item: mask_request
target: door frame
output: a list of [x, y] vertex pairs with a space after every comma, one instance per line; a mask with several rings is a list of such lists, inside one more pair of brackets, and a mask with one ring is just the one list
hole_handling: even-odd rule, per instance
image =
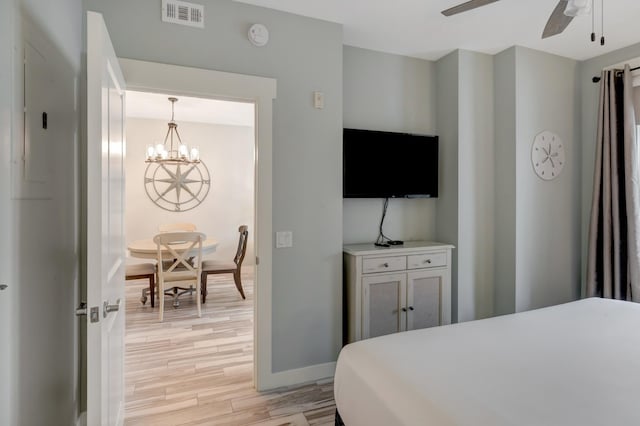
[[195, 68], [122, 58], [118, 58], [124, 75], [128, 90], [152, 92], [246, 102], [254, 103], [255, 107], [255, 153], [254, 248], [256, 259], [254, 290], [254, 385], [259, 390], [271, 389], [277, 385], [277, 379], [272, 370], [272, 179], [272, 153], [273, 101], [276, 97], [276, 79]]

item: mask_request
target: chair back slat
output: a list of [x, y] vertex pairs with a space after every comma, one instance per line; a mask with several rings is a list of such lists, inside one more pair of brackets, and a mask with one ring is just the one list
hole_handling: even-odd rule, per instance
[[[183, 267], [187, 270], [196, 273], [201, 269], [202, 247], [202, 242], [205, 238], [204, 234], [196, 232], [172, 232], [168, 233], [162, 233], [155, 236], [154, 241], [157, 246], [158, 267], [160, 273], [170, 273], [179, 267]], [[168, 251], [173, 259], [172, 263], [167, 267], [168, 262], [162, 262], [163, 259], [162, 252], [164, 250]], [[192, 264], [189, 260], [192, 256], [197, 259], [196, 264]], [[181, 248], [176, 247], [177, 243], [181, 245]]]
[[248, 225], [243, 225], [238, 228], [240, 234], [239, 241], [236, 254], [234, 258], [234, 262], [237, 266], [241, 265], [246, 253], [247, 244], [248, 236]]

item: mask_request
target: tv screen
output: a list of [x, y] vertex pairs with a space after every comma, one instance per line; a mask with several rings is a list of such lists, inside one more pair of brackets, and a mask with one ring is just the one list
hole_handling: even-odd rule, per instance
[[343, 134], [343, 198], [385, 198], [389, 197], [426, 198], [438, 196], [438, 137], [411, 134], [351, 129], [345, 128]]

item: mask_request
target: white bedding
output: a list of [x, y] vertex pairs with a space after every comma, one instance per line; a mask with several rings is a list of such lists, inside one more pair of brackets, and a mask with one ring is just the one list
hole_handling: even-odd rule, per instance
[[336, 405], [346, 426], [453, 425], [640, 425], [640, 304], [593, 298], [547, 308], [489, 319], [384, 336], [347, 345], [340, 353], [335, 376], [335, 393]]

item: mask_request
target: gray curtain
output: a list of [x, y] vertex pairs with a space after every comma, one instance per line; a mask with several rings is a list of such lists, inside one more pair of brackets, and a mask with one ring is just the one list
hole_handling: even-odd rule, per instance
[[607, 70], [602, 73], [600, 87], [600, 95], [593, 197], [590, 223], [587, 274], [587, 297], [595, 296], [640, 302], [640, 189], [639, 152], [636, 137], [636, 124], [633, 97], [632, 75], [628, 65], [624, 70]]

